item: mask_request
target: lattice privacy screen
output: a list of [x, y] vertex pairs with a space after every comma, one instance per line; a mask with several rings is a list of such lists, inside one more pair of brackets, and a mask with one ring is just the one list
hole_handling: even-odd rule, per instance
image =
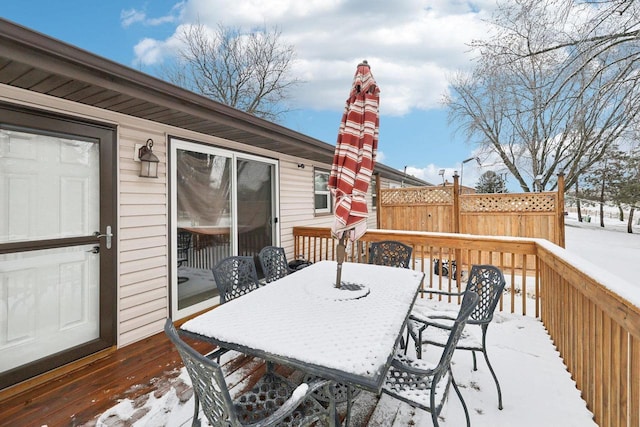
[[[493, 194], [464, 194], [459, 196], [460, 206], [460, 212], [468, 213], [477, 212], [555, 212], [557, 203], [557, 193]], [[404, 205], [435, 205], [439, 204], [452, 205], [454, 201], [453, 187], [423, 187], [414, 188], [384, 189], [381, 193], [381, 206]]]
[[555, 194], [532, 193], [514, 195], [504, 194], [485, 194], [465, 195], [460, 197], [460, 211], [468, 213], [471, 212], [554, 212], [556, 209], [557, 198]]
[[429, 204], [453, 204], [453, 187], [419, 187], [421, 188], [387, 189], [381, 191], [381, 205]]

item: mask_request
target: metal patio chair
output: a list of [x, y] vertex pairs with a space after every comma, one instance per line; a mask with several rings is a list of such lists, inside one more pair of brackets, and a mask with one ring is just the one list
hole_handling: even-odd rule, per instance
[[[386, 266], [402, 268], [409, 268], [411, 263], [412, 247], [398, 241], [390, 240], [385, 240], [387, 241], [372, 242], [370, 246], [369, 264], [381, 265]], [[405, 340], [402, 338], [400, 344], [401, 348], [405, 348], [406, 344]]]
[[[467, 350], [472, 352], [474, 370], [477, 370], [476, 351], [482, 352], [497, 388], [499, 410], [503, 409], [501, 389], [497, 376], [490, 362], [487, 352], [486, 342], [487, 330], [493, 318], [493, 314], [505, 287], [505, 280], [502, 272], [497, 267], [490, 265], [473, 265], [470, 271], [465, 292], [454, 293], [427, 289], [423, 291], [429, 293], [448, 296], [462, 296], [470, 292], [478, 293], [480, 300], [472, 313], [466, 325], [477, 325], [481, 328], [482, 336], [481, 341], [466, 329], [457, 345], [458, 350]], [[417, 356], [421, 358], [423, 344], [429, 345], [442, 346], [446, 345], [446, 339], [455, 317], [455, 311], [426, 312], [422, 313], [414, 308], [411, 314], [409, 322], [407, 343], [410, 335], [414, 341]]]
[[[213, 273], [216, 284], [220, 294], [220, 304], [223, 304], [257, 289], [261, 286], [258, 277], [253, 257], [247, 256], [229, 256], [218, 263], [213, 269]], [[268, 372], [273, 371], [274, 367], [273, 363], [267, 361], [266, 363]], [[221, 349], [217, 356], [218, 363], [222, 353], [228, 351], [228, 349]]]
[[[189, 258], [189, 253], [191, 246], [192, 238], [192, 234], [187, 231], [178, 231], [177, 238], [177, 266], [180, 267], [184, 263], [188, 262]], [[187, 277], [178, 276], [178, 283], [184, 283], [190, 279]]]
[[449, 331], [447, 340], [437, 365], [420, 359], [412, 359], [403, 354], [397, 353], [385, 380], [382, 391], [387, 394], [417, 408], [430, 412], [434, 426], [439, 427], [438, 417], [443, 407], [451, 385], [452, 385], [462, 404], [465, 414], [467, 427], [470, 427], [470, 419], [467, 406], [454, 379], [451, 367], [451, 360], [457, 344], [469, 317], [479, 301], [478, 295], [471, 291], [465, 294], [459, 311]]
[[246, 294], [260, 287], [253, 257], [245, 256], [231, 256], [222, 260], [212, 269], [216, 285], [220, 293], [220, 302], [221, 304]]
[[172, 320], [168, 318], [165, 323], [165, 333], [176, 347], [183, 361], [192, 383], [195, 402], [192, 426], [200, 426], [199, 411], [200, 404], [205, 416], [212, 426], [238, 427], [247, 426], [257, 427], [266, 426], [306, 426], [317, 422], [323, 425], [337, 425], [338, 417], [334, 401], [325, 408], [313, 397], [313, 393], [321, 389], [332, 387], [329, 380], [316, 380], [310, 383], [304, 383], [296, 388], [285, 378], [272, 372], [268, 372], [248, 391], [232, 399], [220, 365], [214, 361], [197, 352], [180, 338]]
[[273, 246], [266, 246], [260, 250], [258, 256], [264, 275], [266, 283], [274, 281], [294, 272], [288, 265], [284, 248]]
[[394, 267], [409, 268], [411, 263], [412, 247], [397, 241], [387, 240], [388, 241], [372, 242], [370, 246], [369, 264], [381, 265]]

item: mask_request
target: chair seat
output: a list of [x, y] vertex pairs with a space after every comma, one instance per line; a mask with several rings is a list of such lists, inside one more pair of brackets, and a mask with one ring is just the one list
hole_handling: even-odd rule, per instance
[[[351, 399], [355, 398], [360, 393], [361, 389], [350, 386], [344, 383], [335, 383], [331, 395], [327, 395], [326, 390], [321, 388], [318, 392], [314, 393], [314, 397], [319, 401], [323, 403], [328, 403], [334, 398], [336, 403], [343, 403], [348, 401], [349, 391], [351, 392]], [[310, 382], [319, 377], [311, 374], [306, 374], [303, 378], [303, 382]]]
[[[431, 405], [432, 381], [435, 377], [416, 374], [399, 369], [392, 365], [388, 373], [383, 386], [384, 392], [405, 401], [410, 401], [413, 405], [425, 410], [430, 411]], [[406, 365], [423, 370], [434, 370], [438, 365], [422, 359], [414, 359], [398, 353], [395, 357], [395, 360]], [[435, 390], [435, 399], [438, 407], [441, 407], [447, 395], [450, 383], [449, 372], [447, 372], [439, 381], [436, 385]]]
[[[434, 345], [442, 347], [446, 345], [449, 335], [449, 329], [453, 324], [453, 320], [445, 319], [423, 319], [431, 323], [435, 323], [446, 327], [448, 329], [444, 329], [440, 327], [425, 327], [424, 324], [419, 323], [412, 320], [409, 321], [409, 327], [414, 330], [421, 328], [423, 328], [422, 337], [422, 343]], [[473, 328], [473, 331], [469, 328], [465, 328], [462, 333], [457, 345], [457, 349], [482, 351], [482, 344], [481, 337], [474, 333], [473, 332], [481, 332], [479, 328]]]
[[[457, 306], [446, 303], [439, 303], [439, 307], [435, 310], [426, 310], [414, 309], [411, 314], [411, 318], [408, 323], [408, 327], [413, 331], [422, 330], [423, 343], [441, 346], [446, 345], [450, 330], [454, 323], [457, 313]], [[456, 347], [461, 349], [482, 351], [482, 340], [480, 328], [471, 328], [467, 327], [463, 331]], [[469, 320], [466, 324], [473, 324], [473, 320]], [[427, 327], [424, 325], [432, 325], [436, 327]]]
[[[256, 423], [269, 417], [278, 409], [295, 393], [305, 394], [308, 388], [308, 384], [304, 383], [296, 388], [284, 378], [274, 373], [267, 373], [258, 381], [252, 389], [237, 397], [233, 403], [238, 418], [244, 424]], [[314, 399], [307, 399], [302, 403], [288, 416], [277, 425], [298, 426], [304, 419], [319, 419], [328, 411]]]

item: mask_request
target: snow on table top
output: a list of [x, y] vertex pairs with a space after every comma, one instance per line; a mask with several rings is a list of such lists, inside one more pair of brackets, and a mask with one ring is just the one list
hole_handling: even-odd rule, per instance
[[399, 333], [415, 299], [423, 274], [414, 270], [353, 263], [343, 263], [342, 281], [363, 286], [361, 291], [340, 290], [334, 288], [337, 264], [332, 261], [322, 261], [220, 306], [183, 324], [182, 329], [222, 341], [261, 350], [272, 354], [362, 377], [365, 383], [378, 382], [393, 351]]

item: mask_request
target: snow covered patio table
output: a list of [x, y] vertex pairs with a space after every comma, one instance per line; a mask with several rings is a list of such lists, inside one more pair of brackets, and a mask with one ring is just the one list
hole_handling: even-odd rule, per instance
[[342, 383], [346, 383], [378, 393], [382, 385], [404, 327], [425, 274], [413, 270], [354, 263], [343, 263], [342, 282], [350, 284], [340, 289], [335, 288], [336, 261], [321, 261], [198, 316], [183, 324], [181, 329], [191, 335], [218, 345]]

